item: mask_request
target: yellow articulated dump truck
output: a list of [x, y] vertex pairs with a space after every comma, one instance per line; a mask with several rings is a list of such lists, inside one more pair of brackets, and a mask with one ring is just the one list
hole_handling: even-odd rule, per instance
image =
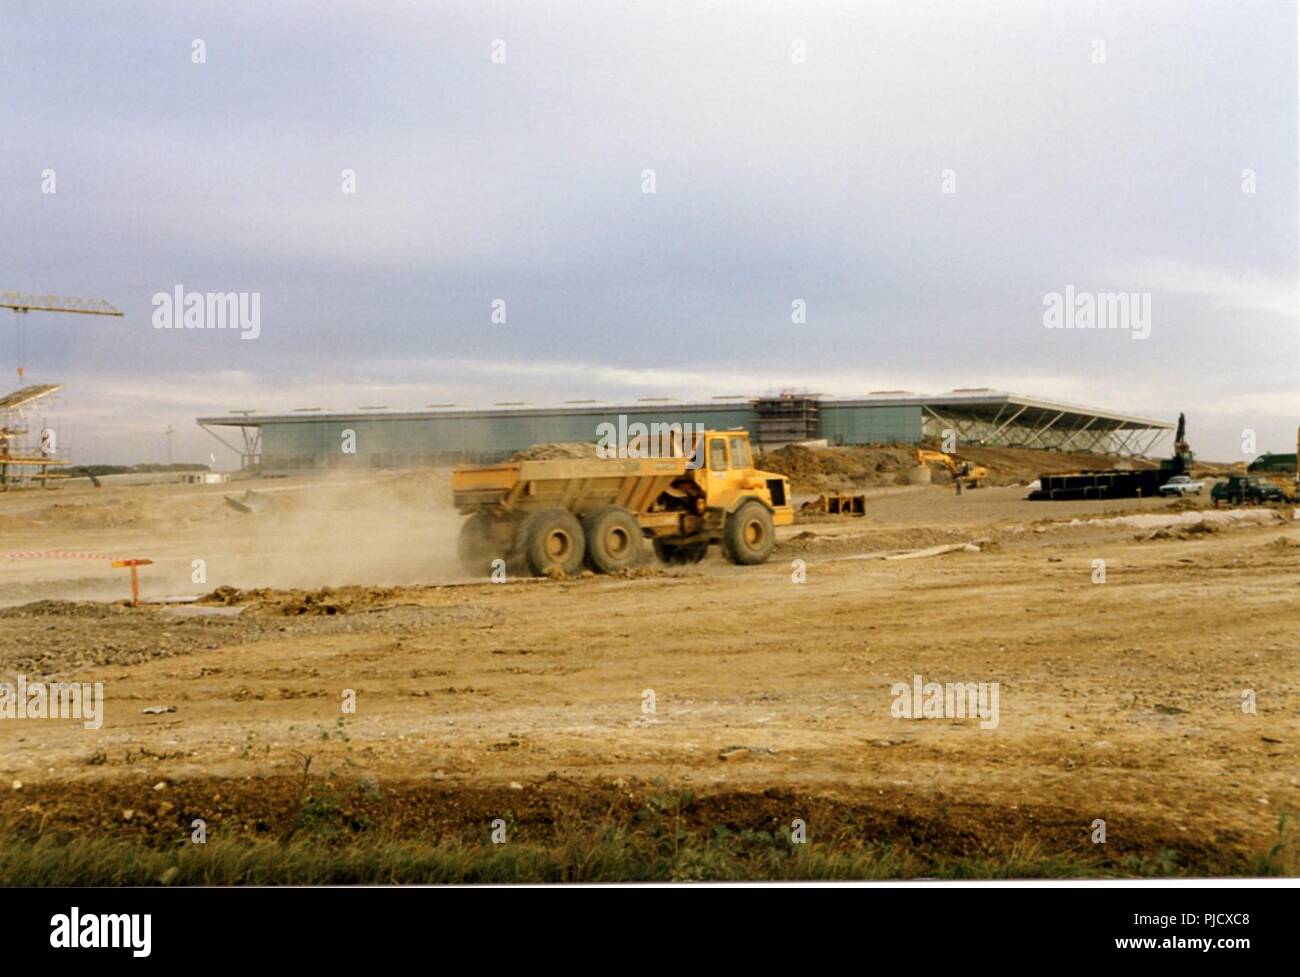
[[774, 528], [795, 521], [786, 477], [754, 469], [747, 431], [701, 431], [677, 438], [662, 451], [651, 452], [633, 443], [617, 457], [517, 461], [491, 465], [459, 466], [452, 473], [453, 502], [458, 511], [469, 516], [461, 530], [458, 551], [466, 571], [487, 575], [497, 559], [539, 575], [579, 573], [584, 564], [600, 574], [635, 566], [644, 553], [644, 539], [651, 539], [657, 557], [668, 563], [695, 563], [703, 559], [710, 544], [720, 543], [728, 559], [737, 564], [761, 564], [768, 559], [775, 541]]

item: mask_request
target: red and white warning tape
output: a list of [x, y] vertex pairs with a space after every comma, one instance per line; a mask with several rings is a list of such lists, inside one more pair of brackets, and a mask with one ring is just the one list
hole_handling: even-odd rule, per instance
[[8, 552], [0, 552], [0, 558], [5, 559], [38, 558], [69, 559], [81, 559], [104, 560], [112, 561], [119, 558], [96, 553], [71, 551], [12, 551]]

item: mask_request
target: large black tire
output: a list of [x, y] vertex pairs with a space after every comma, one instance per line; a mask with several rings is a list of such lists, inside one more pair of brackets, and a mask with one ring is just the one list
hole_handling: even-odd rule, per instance
[[562, 571], [567, 576], [576, 575], [582, 568], [586, 547], [585, 534], [577, 518], [566, 510], [558, 508], [545, 508], [529, 515], [519, 528], [517, 539], [520, 552], [528, 569], [536, 575], [545, 575], [556, 570]]
[[505, 552], [500, 552], [493, 533], [493, 520], [484, 513], [474, 513], [463, 523], [458, 540], [458, 555], [462, 568], [468, 573], [476, 575], [490, 575], [492, 561], [506, 556]]
[[643, 532], [636, 518], [628, 509], [617, 506], [608, 506], [589, 513], [583, 518], [583, 529], [586, 536], [586, 560], [591, 569], [600, 573], [611, 573], [634, 566], [639, 560], [643, 551], [642, 544]]
[[661, 562], [671, 565], [680, 565], [695, 564], [701, 562], [707, 554], [709, 544], [706, 540], [683, 544], [670, 543], [657, 539], [653, 543], [653, 548], [656, 556]]
[[723, 534], [723, 550], [730, 562], [742, 565], [754, 565], [766, 562], [775, 544], [774, 526], [771, 513], [764, 505], [752, 499], [741, 504], [736, 511], [728, 515]]

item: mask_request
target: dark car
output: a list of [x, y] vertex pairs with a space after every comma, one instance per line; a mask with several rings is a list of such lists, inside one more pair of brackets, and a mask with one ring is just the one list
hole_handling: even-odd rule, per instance
[[1231, 504], [1278, 502], [1284, 501], [1284, 493], [1274, 484], [1254, 476], [1230, 476], [1227, 480], [1214, 485], [1211, 491], [1211, 499], [1216, 506], [1223, 500]]

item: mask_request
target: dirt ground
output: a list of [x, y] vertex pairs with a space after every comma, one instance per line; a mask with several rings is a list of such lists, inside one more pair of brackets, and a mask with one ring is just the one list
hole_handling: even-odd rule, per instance
[[[105, 720], [98, 731], [69, 720], [0, 721], [0, 813], [79, 823], [103, 832], [138, 833], [206, 814], [237, 831], [257, 832], [274, 821], [274, 799], [312, 769], [342, 766], [390, 790], [386, 816], [400, 823], [415, 810], [484, 818], [508, 796], [535, 806], [563, 791], [581, 808], [616, 806], [653, 784], [681, 786], [714, 801], [695, 817], [810, 818], [810, 834], [851, 810], [863, 830], [923, 837], [940, 816], [962, 843], [1015, 833], [1087, 850], [1094, 819], [1104, 819], [1114, 849], [1153, 855], [1158, 849], [1249, 856], [1276, 840], [1280, 816], [1300, 807], [1300, 524], [1288, 509], [1208, 510], [1195, 501], [1029, 503], [1018, 486], [953, 493], [943, 486], [870, 488], [866, 518], [822, 518], [783, 529], [774, 559], [763, 567], [732, 567], [715, 554], [695, 568], [648, 567], [620, 578], [464, 580], [453, 558], [459, 517], [447, 507], [445, 474], [414, 472], [330, 481], [270, 480], [223, 486], [114, 487], [0, 495], [0, 677], [105, 683]], [[999, 720], [894, 718], [894, 684], [922, 681], [999, 683]], [[142, 607], [126, 608], [127, 572], [88, 557], [16, 557], [31, 551], [145, 557]], [[199, 602], [165, 599], [217, 593]]]

